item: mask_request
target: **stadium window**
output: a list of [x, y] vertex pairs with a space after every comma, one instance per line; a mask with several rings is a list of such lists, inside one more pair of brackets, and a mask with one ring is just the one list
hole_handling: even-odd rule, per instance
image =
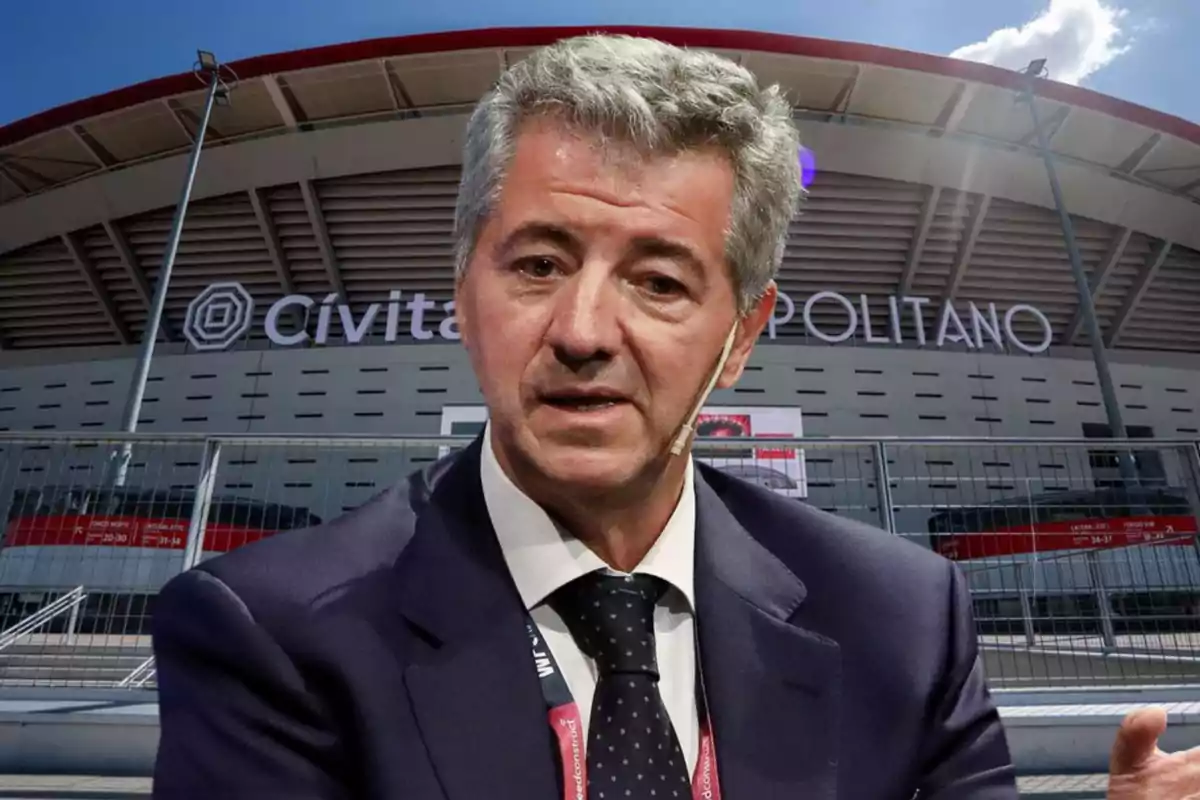
[[[1094, 485], [1101, 488], [1122, 486], [1118, 457], [1119, 451], [1112, 449], [1088, 450], [1089, 465], [1092, 471]], [[1131, 453], [1134, 463], [1136, 477], [1142, 485], [1166, 485], [1167, 477], [1161, 454], [1154, 450], [1133, 450]], [[1083, 437], [1091, 439], [1102, 439], [1111, 438], [1111, 428], [1105, 423], [1082, 423]], [[1152, 426], [1138, 425], [1126, 425], [1126, 436], [1130, 439], [1153, 439], [1154, 433]]]

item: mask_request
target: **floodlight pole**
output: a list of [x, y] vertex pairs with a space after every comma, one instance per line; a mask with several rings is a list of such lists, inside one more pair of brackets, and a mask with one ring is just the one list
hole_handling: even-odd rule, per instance
[[[1106, 350], [1097, 318], [1090, 285], [1083, 267], [1074, 232], [1073, 224], [1065, 204], [1049, 144], [1036, 108], [1033, 86], [1034, 79], [1044, 68], [1044, 60], [1031, 64], [1024, 74], [1022, 97], [1028, 105], [1040, 156], [1044, 163], [1054, 202], [1059, 217], [1069, 261], [1079, 298], [1079, 310], [1087, 332], [1110, 431], [1110, 438], [1125, 439], [1127, 435], [1113, 383]], [[1126, 488], [1137, 484], [1136, 471], [1129, 453], [1125, 452], [1117, 458], [1122, 479]]]
[[[228, 91], [220, 77], [220, 64], [208, 53], [201, 53], [197, 73], [207, 79], [208, 87], [204, 108], [190, 153], [185, 179], [174, 215], [172, 226], [168, 237], [156, 288], [142, 336], [141, 348], [128, 393], [122, 421], [122, 433], [132, 433], [136, 431], [150, 368], [184, 222], [212, 109], [219, 93]], [[126, 442], [121, 449], [113, 483], [115, 487], [124, 487], [132, 454], [132, 442]]]

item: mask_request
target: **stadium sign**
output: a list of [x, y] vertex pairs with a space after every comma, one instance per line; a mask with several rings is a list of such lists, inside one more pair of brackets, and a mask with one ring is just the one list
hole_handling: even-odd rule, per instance
[[[948, 301], [936, 305], [930, 298], [898, 295], [872, 299], [861, 293], [855, 300], [835, 291], [820, 291], [808, 297], [798, 311], [808, 335], [833, 345], [859, 336], [868, 344], [901, 344], [907, 341], [902, 334], [904, 319], [912, 321], [913, 341], [921, 347], [955, 344], [978, 350], [992, 345], [1002, 350], [1011, 347], [1033, 354], [1045, 352], [1053, 338], [1049, 322], [1040, 310], [1028, 304], [1015, 304], [1001, 312], [993, 302], [982, 307], [971, 301], [961, 308]], [[407, 338], [417, 341], [460, 340], [452, 301], [440, 303], [417, 291], [405, 302], [402, 291], [392, 290], [386, 303], [371, 302], [357, 319], [349, 304], [339, 303], [336, 293], [319, 300], [307, 295], [294, 294], [278, 299], [266, 311], [263, 330], [270, 342], [283, 348], [307, 343], [352, 345], [362, 343], [383, 322], [384, 342], [396, 342], [401, 336], [401, 310], [408, 310]], [[188, 306], [184, 328], [185, 338], [198, 351], [221, 351], [247, 334], [254, 321], [255, 300], [239, 282], [223, 282], [207, 286]], [[776, 340], [780, 328], [795, 319], [798, 307], [788, 294], [780, 292], [766, 337]], [[1020, 317], [1030, 317], [1042, 331], [1035, 340], [1018, 336], [1013, 322]], [[833, 326], [827, 321], [818, 326], [814, 311], [819, 307], [832, 307], [844, 321]], [[293, 317], [309, 320], [315, 305], [317, 320], [315, 331], [289, 323]], [[440, 310], [444, 317], [436, 324], [428, 319], [429, 312]], [[928, 323], [937, 323], [932, 343], [926, 333]]]
[[[1050, 347], [1052, 331], [1049, 321], [1040, 309], [1028, 304], [1011, 305], [1001, 315], [995, 303], [988, 302], [982, 309], [974, 302], [967, 302], [963, 314], [952, 302], [943, 301], [938, 308], [930, 298], [896, 295], [886, 296], [886, 310], [879, 307], [878, 298], [874, 306], [866, 294], [858, 294], [857, 303], [837, 291], [820, 291], [807, 298], [801, 312], [805, 329], [811, 336], [831, 344], [842, 343], [860, 334], [867, 344], [903, 344], [902, 321], [906, 315], [912, 321], [916, 344], [923, 347], [928, 345], [927, 322], [937, 320], [933, 345], [941, 349], [948, 344], [961, 344], [972, 349], [985, 349], [990, 343], [1000, 349], [1010, 346], [1031, 354], [1042, 353]], [[774, 340], [778, 328], [792, 320], [796, 313], [795, 302], [785, 293], [779, 292], [773, 316], [768, 324], [768, 337]], [[815, 323], [813, 312], [818, 304], [838, 308], [845, 321], [839, 329], [822, 328]], [[1042, 331], [1035, 342], [1023, 339], [1016, 333], [1013, 323], [1020, 315], [1032, 318]]]

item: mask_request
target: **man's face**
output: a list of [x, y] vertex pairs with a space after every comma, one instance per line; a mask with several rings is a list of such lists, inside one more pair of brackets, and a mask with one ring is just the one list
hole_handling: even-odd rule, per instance
[[709, 379], [731, 328], [738, 323], [738, 336], [718, 386], [734, 384], [774, 304], [774, 287], [750, 314], [739, 322], [733, 281], [724, 254], [735, 177], [727, 159], [716, 151], [691, 152], [669, 157], [607, 156], [589, 139], [550, 121], [533, 121], [522, 129], [493, 214], [480, 233], [472, 258], [455, 294], [459, 325], [489, 409], [497, 458], [513, 474], [564, 489], [591, 492], [621, 490], [663, 468], [668, 447]]

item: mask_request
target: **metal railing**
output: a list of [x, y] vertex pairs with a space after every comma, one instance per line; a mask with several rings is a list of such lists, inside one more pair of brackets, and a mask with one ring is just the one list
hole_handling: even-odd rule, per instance
[[[991, 682], [1001, 687], [1090, 686], [1200, 683], [1200, 570], [1195, 526], [1200, 513], [1200, 451], [1195, 440], [815, 438], [807, 439], [707, 439], [696, 443], [697, 459], [839, 516], [857, 520], [956, 560], [971, 586], [979, 639]], [[0, 514], [7, 522], [0, 548], [0, 629], [28, 623], [75, 587], [83, 587], [74, 623], [63, 626], [60, 612], [0, 655], [0, 685], [153, 686], [154, 676], [148, 626], [157, 589], [178, 572], [252, 541], [335, 518], [472, 437], [340, 437], [161, 435], [88, 436], [0, 433]], [[133, 452], [124, 486], [113, 488], [113, 455], [129, 444]], [[1138, 466], [1134, 486], [1121, 477], [1117, 457], [1128, 457]]]
[[153, 655], [141, 663], [124, 678], [117, 683], [117, 688], [143, 688], [155, 677], [156, 673], [155, 661]]
[[63, 613], [70, 613], [71, 617], [68, 626], [68, 637], [72, 637], [77, 623], [79, 607], [87, 597], [82, 586], [78, 586], [24, 619], [0, 633], [0, 652], [42, 628]]

